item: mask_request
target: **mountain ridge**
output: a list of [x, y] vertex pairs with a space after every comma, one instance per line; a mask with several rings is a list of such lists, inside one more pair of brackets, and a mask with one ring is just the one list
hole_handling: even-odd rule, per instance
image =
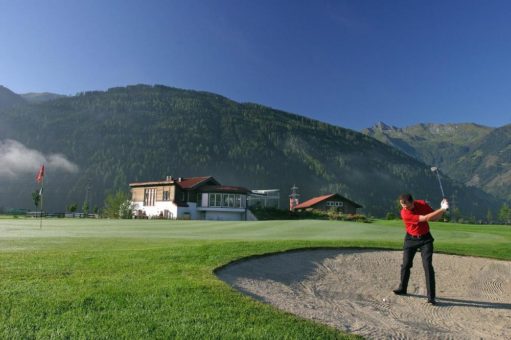
[[27, 92], [29, 93], [18, 94], [29, 103], [41, 103], [47, 101], [65, 97], [67, 96], [59, 94], [48, 92]]
[[0, 109], [3, 109], [8, 108], [26, 103], [26, 101], [19, 95], [15, 93], [6, 87], [1, 85], [0, 86]]
[[[51, 169], [48, 169], [49, 201], [53, 209], [61, 209], [70, 202], [83, 200], [86, 191], [93, 205], [101, 205], [107, 192], [126, 189], [129, 182], [161, 179], [168, 175], [183, 177], [211, 175], [224, 184], [245, 186], [252, 189], [280, 188], [284, 207], [289, 188], [296, 183], [304, 199], [330, 192], [339, 193], [363, 205], [367, 214], [382, 216], [389, 211], [396, 212], [396, 198], [402, 191], [411, 191], [417, 196], [435, 201], [440, 199], [436, 179], [427, 165], [395, 149], [361, 133], [294, 114], [251, 103], [238, 103], [220, 95], [203, 91], [185, 90], [159, 85], [138, 85], [112, 88], [106, 91], [90, 91], [37, 104], [32, 103], [4, 110], [0, 118], [0, 135], [6, 138], [16, 139], [28, 147], [47, 153], [62, 153], [79, 166], [79, 174], [61, 174], [57, 178], [50, 178]], [[444, 188], [459, 192], [458, 203], [469, 215], [484, 217], [489, 209], [496, 211], [500, 201], [474, 188], [467, 188], [445, 178]], [[10, 188], [4, 188], [4, 193], [9, 192], [21, 202], [28, 198], [15, 193], [20, 188], [15, 184]]]
[[403, 128], [391, 129], [382, 129], [378, 124], [371, 128], [362, 130], [364, 133], [389, 145], [393, 146], [427, 164], [438, 166], [449, 176], [469, 186], [477, 187], [491, 194], [508, 201], [511, 200], [511, 193], [506, 189], [511, 183], [511, 155], [507, 152], [511, 138], [510, 130], [511, 124], [496, 128], [473, 123], [461, 123], [459, 124], [418, 124]]

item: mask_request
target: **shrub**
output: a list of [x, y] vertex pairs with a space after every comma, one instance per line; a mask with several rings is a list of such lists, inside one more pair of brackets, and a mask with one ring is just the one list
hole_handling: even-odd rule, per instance
[[[103, 210], [104, 216], [110, 218], [120, 218], [121, 205], [125, 204], [129, 199], [127, 193], [120, 191], [108, 194], [105, 200], [105, 206]], [[131, 210], [131, 205], [130, 208]]]
[[371, 221], [364, 215], [358, 214], [343, 214], [333, 209], [326, 211], [314, 209], [309, 209], [302, 211], [292, 211], [274, 208], [264, 208], [259, 207], [255, 208], [251, 208], [251, 210], [258, 220], [270, 220], [309, 219], [332, 220], [345, 221], [362, 222], [366, 223]]
[[119, 209], [119, 218], [122, 219], [131, 219], [132, 217], [132, 204], [130, 200], [126, 200], [120, 204]]
[[386, 216], [386, 220], [394, 220], [396, 219], [396, 215], [395, 214], [391, 212], [387, 212]]

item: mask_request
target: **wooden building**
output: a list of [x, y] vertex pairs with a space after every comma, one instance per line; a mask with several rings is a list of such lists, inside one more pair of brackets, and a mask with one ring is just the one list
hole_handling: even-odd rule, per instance
[[315, 209], [327, 211], [331, 209], [334, 209], [344, 214], [356, 214], [358, 209], [363, 207], [357, 203], [350, 200], [344, 197], [339, 194], [329, 194], [321, 196], [315, 197], [304, 202], [300, 203], [293, 208], [297, 211], [302, 211], [308, 209]]

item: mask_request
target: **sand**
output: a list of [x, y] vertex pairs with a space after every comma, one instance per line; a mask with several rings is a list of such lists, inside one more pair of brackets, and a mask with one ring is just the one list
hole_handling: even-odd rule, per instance
[[427, 304], [425, 282], [420, 253], [415, 258], [407, 296], [396, 296], [391, 291], [398, 286], [402, 251], [347, 249], [318, 249], [312, 250], [295, 251], [251, 258], [230, 264], [217, 271], [217, 276], [236, 289], [260, 301], [273, 305], [277, 308], [333, 327], [371, 339], [511, 339], [511, 262], [472, 257], [455, 256], [435, 253], [433, 257], [437, 286], [437, 306]]

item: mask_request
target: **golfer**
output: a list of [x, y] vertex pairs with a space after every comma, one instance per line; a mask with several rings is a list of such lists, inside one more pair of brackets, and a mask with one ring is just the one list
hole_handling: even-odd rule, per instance
[[424, 200], [414, 200], [410, 193], [400, 194], [399, 201], [402, 207], [401, 216], [406, 228], [406, 235], [404, 240], [403, 253], [403, 262], [401, 268], [401, 279], [399, 287], [392, 291], [397, 295], [406, 295], [410, 276], [410, 270], [413, 265], [413, 260], [416, 253], [420, 248], [426, 280], [428, 304], [436, 305], [435, 282], [435, 276], [432, 261], [434, 240], [430, 232], [428, 222], [437, 220], [448, 210], [449, 206], [447, 199], [442, 200], [440, 209], [434, 211]]

